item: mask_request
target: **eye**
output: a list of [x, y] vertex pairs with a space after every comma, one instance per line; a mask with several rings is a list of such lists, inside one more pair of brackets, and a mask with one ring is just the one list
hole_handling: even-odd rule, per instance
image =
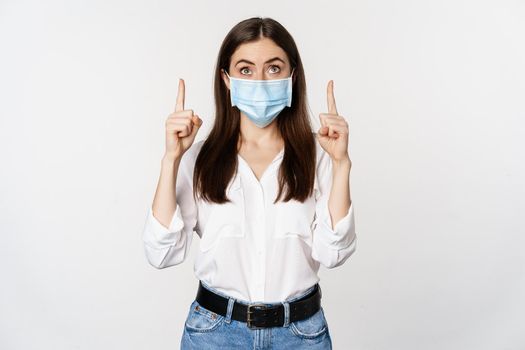
[[247, 67], [242, 67], [240, 70], [241, 74], [249, 74], [247, 73], [243, 73], [243, 72], [245, 69], [249, 71], [249, 68]]
[[278, 70], [274, 71], [273, 72], [273, 73], [277, 73], [280, 72], [281, 69], [280, 68], [278, 65], [273, 65], [269, 67], [271, 68], [269, 69], [275, 68]]

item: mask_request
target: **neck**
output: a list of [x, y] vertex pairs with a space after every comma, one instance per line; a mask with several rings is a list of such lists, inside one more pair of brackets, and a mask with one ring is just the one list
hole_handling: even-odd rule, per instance
[[277, 127], [277, 118], [264, 128], [260, 128], [256, 125], [241, 111], [240, 125], [240, 129], [239, 146], [245, 144], [252, 145], [258, 147], [267, 148], [272, 145], [282, 145], [282, 137]]

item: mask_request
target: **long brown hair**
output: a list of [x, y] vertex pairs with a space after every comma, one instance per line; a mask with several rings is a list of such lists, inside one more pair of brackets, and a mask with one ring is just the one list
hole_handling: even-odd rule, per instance
[[223, 41], [218, 54], [214, 78], [215, 118], [214, 125], [202, 146], [196, 159], [193, 179], [194, 191], [205, 200], [221, 204], [230, 201], [226, 196], [225, 190], [235, 174], [238, 165], [237, 152], [240, 130], [240, 110], [231, 106], [230, 93], [221, 76], [221, 69], [229, 71], [231, 57], [238, 46], [244, 43], [258, 41], [262, 36], [271, 39], [286, 52], [295, 76], [293, 83], [291, 107], [284, 108], [277, 117], [277, 126], [284, 140], [284, 153], [278, 176], [279, 190], [274, 203], [282, 197], [285, 185], [287, 190], [284, 202], [294, 199], [303, 202], [312, 194], [314, 185], [316, 157], [316, 142], [309, 119], [306, 97], [306, 84], [302, 62], [297, 47], [290, 33], [278, 22], [270, 18], [253, 17], [240, 22], [231, 29]]

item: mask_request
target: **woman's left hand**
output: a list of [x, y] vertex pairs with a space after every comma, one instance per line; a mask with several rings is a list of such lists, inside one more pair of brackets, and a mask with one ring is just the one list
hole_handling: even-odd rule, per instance
[[328, 84], [327, 91], [328, 113], [322, 113], [319, 115], [321, 126], [317, 134], [317, 139], [322, 147], [330, 156], [333, 161], [343, 161], [347, 159], [350, 160], [348, 152], [349, 127], [347, 122], [344, 117], [338, 115], [333, 90], [333, 80], [330, 80]]

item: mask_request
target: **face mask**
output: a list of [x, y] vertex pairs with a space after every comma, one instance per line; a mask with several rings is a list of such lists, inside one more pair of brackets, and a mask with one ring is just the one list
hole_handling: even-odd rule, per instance
[[253, 122], [259, 127], [263, 128], [272, 122], [286, 106], [290, 107], [292, 98], [292, 80], [293, 70], [289, 78], [270, 80], [258, 80], [234, 78], [230, 77], [226, 71], [225, 72], [228, 76], [230, 80], [230, 93], [232, 106], [236, 106]]

